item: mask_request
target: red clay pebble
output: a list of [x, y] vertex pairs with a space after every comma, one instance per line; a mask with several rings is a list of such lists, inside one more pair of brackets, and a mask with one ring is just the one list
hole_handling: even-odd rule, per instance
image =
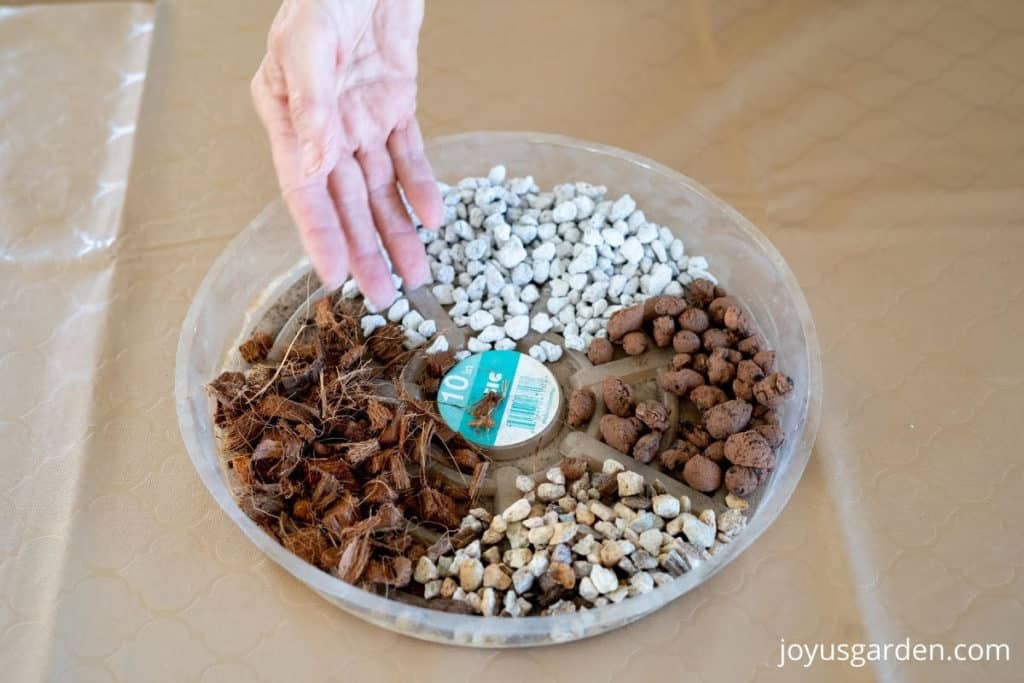
[[759, 404], [755, 404], [753, 414], [755, 419], [752, 423], [756, 424], [780, 424], [776, 410]]
[[718, 404], [729, 400], [726, 394], [721, 388], [711, 385], [702, 385], [693, 389], [690, 393], [689, 398], [700, 411], [706, 411]]
[[716, 324], [723, 324], [726, 310], [731, 306], [738, 306], [739, 302], [735, 297], [729, 296], [723, 296], [715, 299], [708, 304], [707, 310], [711, 318]]
[[753, 430], [750, 430], [731, 435], [726, 441], [725, 448], [725, 457], [734, 464], [757, 468], [772, 469], [775, 464], [775, 458], [771, 447], [761, 434]]
[[613, 342], [621, 339], [627, 334], [641, 329], [644, 321], [644, 304], [638, 304], [616, 311], [610, 318], [607, 327], [609, 337]]
[[694, 332], [687, 330], [681, 330], [675, 333], [672, 342], [673, 349], [678, 353], [692, 353], [701, 348], [701, 340]]
[[661, 436], [660, 432], [646, 434], [638, 439], [634, 445], [632, 455], [639, 462], [645, 464], [649, 464], [657, 455], [660, 444]]
[[629, 454], [631, 450], [639, 438], [643, 427], [642, 423], [634, 417], [629, 418], [621, 417], [611, 414], [605, 414], [600, 421], [600, 432], [605, 443], [623, 453]]
[[578, 427], [589, 421], [595, 412], [596, 404], [596, 398], [593, 391], [590, 388], [584, 387], [575, 390], [571, 395], [568, 406], [568, 410], [567, 421], [570, 426]]
[[687, 423], [683, 423], [680, 428], [681, 436], [688, 442], [692, 444], [700, 450], [702, 450], [709, 446], [712, 441], [711, 437], [703, 426]]
[[710, 408], [704, 415], [704, 425], [708, 433], [715, 439], [724, 439], [744, 429], [749, 422], [752, 414], [752, 405], [746, 401], [738, 400], [730, 400]]
[[737, 496], [746, 496], [752, 493], [757, 488], [760, 483], [760, 479], [756, 471], [747, 467], [734, 465], [727, 470], [725, 474], [725, 485], [727, 490]]
[[683, 311], [678, 317], [678, 322], [681, 329], [688, 330], [698, 334], [707, 330], [710, 324], [708, 315], [703, 309], [690, 307]]
[[668, 470], [675, 470], [681, 467], [690, 459], [699, 453], [698, 449], [691, 444], [684, 442], [679, 442], [671, 448], [665, 450], [660, 453], [658, 457], [661, 464]]
[[791, 379], [785, 375], [776, 372], [769, 375], [754, 385], [754, 396], [758, 403], [770, 408], [775, 408], [783, 404], [793, 391], [794, 385]]
[[732, 382], [736, 373], [736, 367], [727, 360], [727, 349], [717, 348], [711, 354], [708, 361], [707, 376], [709, 383], [717, 385], [726, 385]]
[[765, 341], [759, 334], [744, 338], [737, 343], [736, 349], [742, 353], [752, 356], [765, 348]]
[[686, 301], [682, 297], [678, 297], [667, 295], [659, 295], [649, 298], [644, 302], [645, 320], [649, 321], [662, 316], [668, 316], [674, 319], [677, 316], [686, 308]]
[[624, 350], [628, 355], [635, 356], [641, 355], [647, 351], [650, 345], [650, 340], [645, 332], [641, 331], [636, 331], [625, 334], [622, 340], [622, 345]]
[[606, 377], [602, 383], [602, 398], [609, 412], [620, 417], [629, 417], [633, 415], [635, 403], [632, 388], [617, 377]]
[[674, 355], [669, 364], [669, 370], [680, 370], [686, 367], [690, 364], [692, 357], [686, 353], [679, 353]]
[[709, 280], [703, 278], [699, 278], [692, 281], [686, 289], [686, 299], [690, 305], [703, 308], [709, 304], [715, 297], [715, 284]]
[[745, 337], [755, 334], [756, 330], [748, 314], [738, 306], [728, 306], [723, 316], [723, 321], [726, 327]]
[[753, 358], [753, 362], [757, 364], [765, 374], [770, 373], [774, 371], [775, 357], [775, 352], [770, 350], [761, 350], [754, 354]]
[[683, 478], [687, 484], [698, 491], [705, 493], [712, 493], [720, 487], [722, 482], [722, 469], [717, 463], [702, 455], [696, 455], [687, 461], [683, 469]]
[[737, 379], [732, 382], [733, 393], [737, 399], [739, 399], [750, 402], [754, 402], [753, 391], [754, 382]]
[[753, 428], [761, 434], [773, 449], [779, 448], [783, 443], [786, 435], [780, 425], [774, 424], [759, 424]]
[[675, 320], [670, 316], [665, 315], [654, 319], [652, 328], [655, 345], [659, 348], [665, 348], [671, 345], [676, 331]]
[[706, 373], [708, 366], [708, 355], [704, 353], [695, 353], [693, 356], [690, 367], [694, 370], [700, 373]]
[[685, 396], [691, 389], [704, 384], [704, 377], [699, 373], [690, 369], [684, 369], [675, 371], [666, 371], [661, 374], [660, 381], [661, 386], [664, 390], [669, 392], [678, 396]]
[[736, 379], [750, 382], [754, 382], [758, 381], [764, 377], [764, 372], [757, 363], [751, 360], [740, 360], [737, 365], [736, 374]]
[[639, 403], [636, 407], [635, 415], [639, 419], [652, 431], [664, 431], [668, 429], [669, 424], [669, 412], [667, 407], [660, 402], [652, 400], [647, 400]]
[[596, 338], [591, 342], [586, 355], [592, 364], [599, 365], [612, 361], [614, 354], [614, 348], [612, 344], [608, 339], [602, 338]]
[[716, 328], [712, 328], [705, 331], [702, 336], [703, 347], [709, 352], [717, 348], [727, 348], [731, 345], [728, 331]]
[[712, 443], [704, 450], [703, 455], [716, 462], [720, 462], [724, 460], [724, 446], [725, 442], [721, 440]]
[[581, 457], [566, 457], [560, 462], [559, 467], [565, 478], [570, 483], [580, 479], [583, 475], [589, 471], [588, 459]]

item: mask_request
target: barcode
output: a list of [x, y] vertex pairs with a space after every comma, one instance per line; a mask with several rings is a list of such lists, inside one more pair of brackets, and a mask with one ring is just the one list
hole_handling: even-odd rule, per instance
[[511, 427], [515, 427], [532, 430], [536, 428], [537, 422], [537, 416], [545, 390], [546, 382], [544, 378], [526, 377], [521, 377], [514, 391], [509, 407], [507, 425]]

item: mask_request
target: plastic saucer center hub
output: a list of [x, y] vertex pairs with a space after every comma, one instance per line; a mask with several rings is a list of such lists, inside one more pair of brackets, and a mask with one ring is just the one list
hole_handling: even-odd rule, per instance
[[560, 386], [549, 369], [531, 357], [513, 350], [492, 350], [467, 357], [451, 368], [440, 383], [437, 396], [438, 411], [449, 427], [476, 445], [489, 449], [515, 448], [540, 442], [541, 437], [554, 423], [560, 403]]

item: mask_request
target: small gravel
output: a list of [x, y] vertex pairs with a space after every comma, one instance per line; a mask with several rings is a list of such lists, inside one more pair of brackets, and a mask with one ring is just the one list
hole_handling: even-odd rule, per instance
[[[460, 601], [480, 615], [520, 617], [533, 614], [554, 615], [600, 607], [650, 592], [714, 557], [746, 527], [747, 517], [735, 506], [718, 513], [710, 508], [693, 515], [689, 498], [660, 493], [648, 497], [650, 489], [640, 474], [623, 470], [616, 460], [604, 462], [601, 474], [587, 474], [568, 484], [560, 467], [545, 471], [543, 482], [535, 487], [533, 478], [523, 475], [516, 480], [517, 490], [538, 499], [536, 510], [528, 497], [518, 499], [499, 514], [492, 515], [482, 508], [474, 508], [463, 520], [461, 533], [471, 534], [461, 548], [432, 560], [423, 555], [415, 566], [413, 580], [423, 586], [423, 596], [428, 600], [444, 598]], [[614, 477], [615, 491], [608, 502], [598, 500], [599, 492], [591, 487], [603, 477]]]

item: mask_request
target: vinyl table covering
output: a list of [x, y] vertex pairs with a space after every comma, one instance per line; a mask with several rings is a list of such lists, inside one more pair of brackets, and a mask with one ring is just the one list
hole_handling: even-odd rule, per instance
[[708, 186], [758, 225], [785, 255], [809, 298], [823, 350], [824, 418], [811, 463], [787, 510], [756, 544], [708, 583], [648, 618], [618, 632], [565, 646], [513, 651], [470, 650], [424, 643], [383, 631], [336, 610], [261, 556], [215, 506], [193, 471], [178, 434], [172, 394], [174, 350], [182, 319], [202, 277], [222, 248], [277, 193], [268, 148], [249, 101], [248, 82], [261, 57], [274, 0], [169, 1], [161, 3], [59, 3], [0, 8], [0, 377], [0, 670], [5, 681], [529, 681], [1022, 680], [1016, 663], [895, 662], [778, 667], [781, 642], [1008, 642], [1013, 657], [1024, 655], [1024, 485], [1020, 422], [1024, 407], [1024, 5], [1014, 2], [882, 1], [532, 0], [512, 3], [430, 0], [421, 41], [420, 117], [427, 136], [477, 129], [544, 130], [612, 144], [655, 158]]

